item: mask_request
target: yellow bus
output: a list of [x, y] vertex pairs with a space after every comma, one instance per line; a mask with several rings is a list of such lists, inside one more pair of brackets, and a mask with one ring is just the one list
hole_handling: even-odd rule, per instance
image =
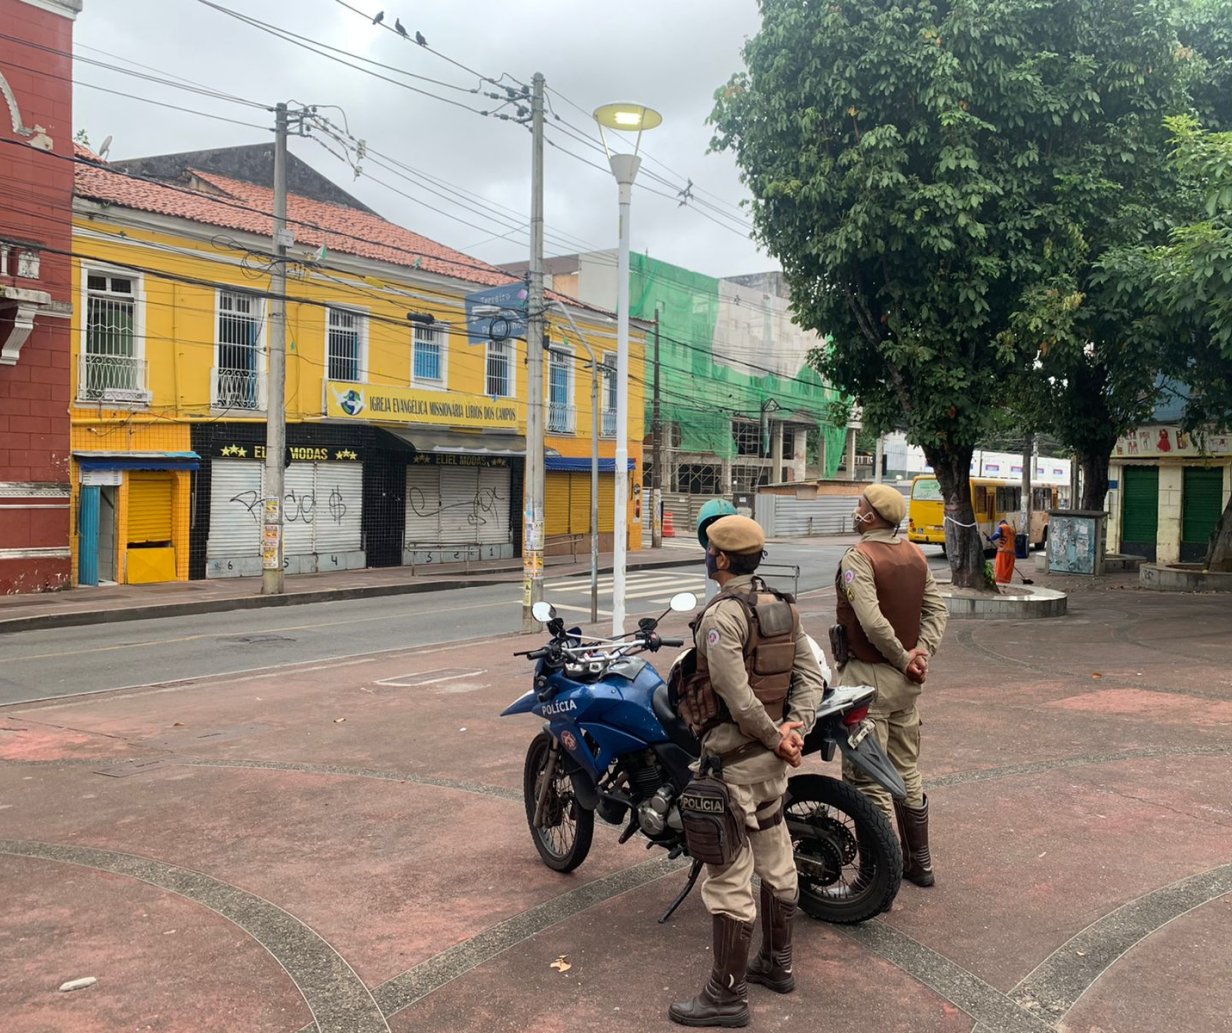
[[[1018, 529], [1022, 495], [1020, 482], [981, 477], [971, 477], [970, 487], [975, 517], [982, 535], [991, 535], [1002, 518]], [[944, 503], [940, 487], [935, 475], [920, 475], [913, 479], [908, 509], [908, 539], [919, 544], [938, 544], [945, 548]], [[1054, 485], [1032, 486], [1030, 541], [1031, 547], [1042, 547], [1047, 538], [1048, 510], [1058, 508], [1058, 487]]]

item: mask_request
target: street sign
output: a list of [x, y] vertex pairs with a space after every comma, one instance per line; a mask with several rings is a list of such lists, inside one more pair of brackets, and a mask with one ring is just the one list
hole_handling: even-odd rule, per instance
[[527, 333], [526, 318], [528, 291], [527, 285], [519, 280], [505, 285], [483, 289], [466, 295], [465, 302], [468, 337], [468, 344], [481, 345], [492, 339], [498, 340], [520, 338], [525, 340]]

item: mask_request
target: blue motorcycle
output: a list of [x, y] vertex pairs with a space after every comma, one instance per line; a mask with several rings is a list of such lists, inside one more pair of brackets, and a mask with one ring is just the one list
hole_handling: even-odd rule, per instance
[[[551, 638], [542, 648], [516, 653], [536, 661], [532, 689], [504, 710], [501, 716], [534, 713], [547, 722], [527, 750], [523, 780], [526, 817], [537, 850], [546, 866], [564, 873], [581, 866], [592, 845], [595, 817], [622, 828], [620, 844], [639, 834], [674, 858], [689, 855], [677, 802], [700, 752], [699, 742], [673, 710], [667, 684], [640, 653], [684, 645], [681, 640], [661, 638], [655, 629], [663, 616], [641, 618], [637, 630], [619, 638], [582, 637], [578, 628], [568, 629], [549, 603], [535, 603], [534, 616], [546, 626]], [[799, 874], [801, 908], [815, 918], [843, 924], [860, 923], [888, 909], [899, 888], [903, 861], [897, 837], [883, 813], [858, 791], [837, 779], [813, 772], [790, 777], [785, 814]], [[830, 761], [838, 750], [898, 798], [905, 798], [905, 786], [866, 723], [849, 728], [843, 717], [867, 705], [876, 692], [871, 686], [828, 689], [803, 751]], [[693, 888], [703, 866], [694, 860], [686, 885], [660, 920], [665, 922]], [[673, 597], [668, 611], [687, 612], [698, 602], [690, 592]]]

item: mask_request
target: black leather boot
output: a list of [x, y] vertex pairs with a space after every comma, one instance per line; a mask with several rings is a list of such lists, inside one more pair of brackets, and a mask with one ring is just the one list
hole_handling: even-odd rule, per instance
[[674, 1003], [669, 1009], [669, 1018], [678, 1024], [696, 1027], [743, 1027], [749, 1023], [746, 976], [753, 924], [741, 922], [728, 915], [713, 915], [713, 968], [709, 979], [699, 994], [690, 1001]]
[[747, 981], [763, 985], [776, 992], [784, 994], [792, 992], [796, 987], [792, 968], [792, 927], [798, 905], [777, 898], [766, 885], [762, 882], [760, 896], [762, 940], [759, 953], [748, 966]]
[[898, 800], [894, 801], [896, 815], [903, 855], [903, 877], [917, 886], [930, 887], [935, 884], [935, 875], [931, 860], [928, 837], [928, 799], [924, 795], [922, 804], [916, 808]]

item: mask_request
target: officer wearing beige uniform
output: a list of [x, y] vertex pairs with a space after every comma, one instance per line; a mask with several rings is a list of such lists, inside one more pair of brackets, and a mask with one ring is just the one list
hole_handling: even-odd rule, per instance
[[841, 560], [836, 579], [838, 621], [845, 633], [848, 655], [844, 663], [838, 656], [839, 685], [874, 685], [878, 691], [868, 713], [875, 724], [876, 735], [902, 777], [907, 789], [906, 801], [893, 801], [884, 789], [846, 761], [843, 776], [875, 802], [898, 825], [904, 860], [904, 877], [920, 886], [932, 886], [935, 880], [928, 843], [928, 805], [918, 769], [920, 722], [916, 704], [926, 678], [929, 659], [939, 646], [947, 620], [947, 609], [919, 547], [897, 536], [897, 528], [906, 514], [906, 501], [901, 493], [888, 485], [874, 484], [864, 493], [852, 518], [863, 537]]
[[[697, 998], [672, 1005], [668, 1015], [675, 1022], [692, 1026], [743, 1026], [749, 1021], [745, 978], [784, 994], [794, 989], [791, 962], [792, 923], [798, 896], [797, 876], [790, 837], [782, 817], [788, 767], [800, 765], [803, 736], [811, 730], [824, 688], [823, 674], [800, 626], [793, 600], [770, 591], [754, 574], [763, 554], [765, 534], [755, 520], [733, 515], [716, 520], [707, 530], [707, 572], [721, 590], [694, 624], [697, 671], [707, 677], [719, 702], [717, 715], [702, 739], [702, 756], [723, 758], [720, 778], [727, 787], [733, 811], [747, 829], [747, 839], [726, 866], [707, 865], [701, 895], [712, 917], [714, 950], [711, 977]], [[761, 878], [762, 942], [760, 952], [750, 965], [748, 958], [756, 910], [752, 881], [754, 872]]]

